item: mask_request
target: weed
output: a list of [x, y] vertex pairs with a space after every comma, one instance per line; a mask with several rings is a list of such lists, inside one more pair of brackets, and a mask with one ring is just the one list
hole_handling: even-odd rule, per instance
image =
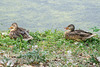
[[90, 28], [94, 31], [92, 32], [96, 32], [100, 31], [100, 29], [96, 27], [92, 28]]
[[31, 64], [34, 63], [39, 64], [41, 62], [45, 62], [46, 60], [46, 52], [44, 51], [39, 50], [41, 49], [35, 49], [32, 51], [25, 53], [27, 54], [22, 54], [17, 58], [22, 58], [24, 62], [25, 61], [27, 61], [23, 63]]

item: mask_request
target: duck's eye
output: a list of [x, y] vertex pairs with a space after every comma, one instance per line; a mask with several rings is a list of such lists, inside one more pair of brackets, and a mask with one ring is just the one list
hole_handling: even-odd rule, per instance
[[70, 26], [70, 28], [73, 28], [73, 26]]
[[16, 25], [12, 25], [15, 27], [16, 27]]

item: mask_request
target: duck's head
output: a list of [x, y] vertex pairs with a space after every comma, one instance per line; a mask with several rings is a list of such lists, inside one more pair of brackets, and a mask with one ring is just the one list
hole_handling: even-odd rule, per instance
[[75, 27], [73, 24], [68, 25], [66, 28], [65, 26], [65, 30], [67, 30], [74, 31]]
[[17, 23], [13, 23], [9, 29], [11, 29], [11, 31], [14, 31], [18, 29], [18, 27]]

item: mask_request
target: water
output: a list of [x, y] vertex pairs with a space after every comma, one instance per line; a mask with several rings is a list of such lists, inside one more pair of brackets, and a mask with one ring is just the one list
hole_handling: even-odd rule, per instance
[[74, 24], [76, 27], [76, 29], [81, 29], [89, 31], [93, 31], [89, 29], [95, 26], [99, 28], [100, 28], [100, 0], [0, 0], [0, 28], [1, 32], [3, 30], [8, 30], [8, 29], [13, 22], [17, 22], [19, 26], [30, 30], [31, 31], [43, 31], [49, 29], [53, 29], [64, 30], [63, 28], [70, 24]]

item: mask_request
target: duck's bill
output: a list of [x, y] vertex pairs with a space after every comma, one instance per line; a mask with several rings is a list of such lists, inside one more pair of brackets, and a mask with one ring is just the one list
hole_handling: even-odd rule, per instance
[[13, 29], [12, 25], [9, 29]]
[[70, 28], [68, 27], [63, 28], [66, 30], [67, 30]]

